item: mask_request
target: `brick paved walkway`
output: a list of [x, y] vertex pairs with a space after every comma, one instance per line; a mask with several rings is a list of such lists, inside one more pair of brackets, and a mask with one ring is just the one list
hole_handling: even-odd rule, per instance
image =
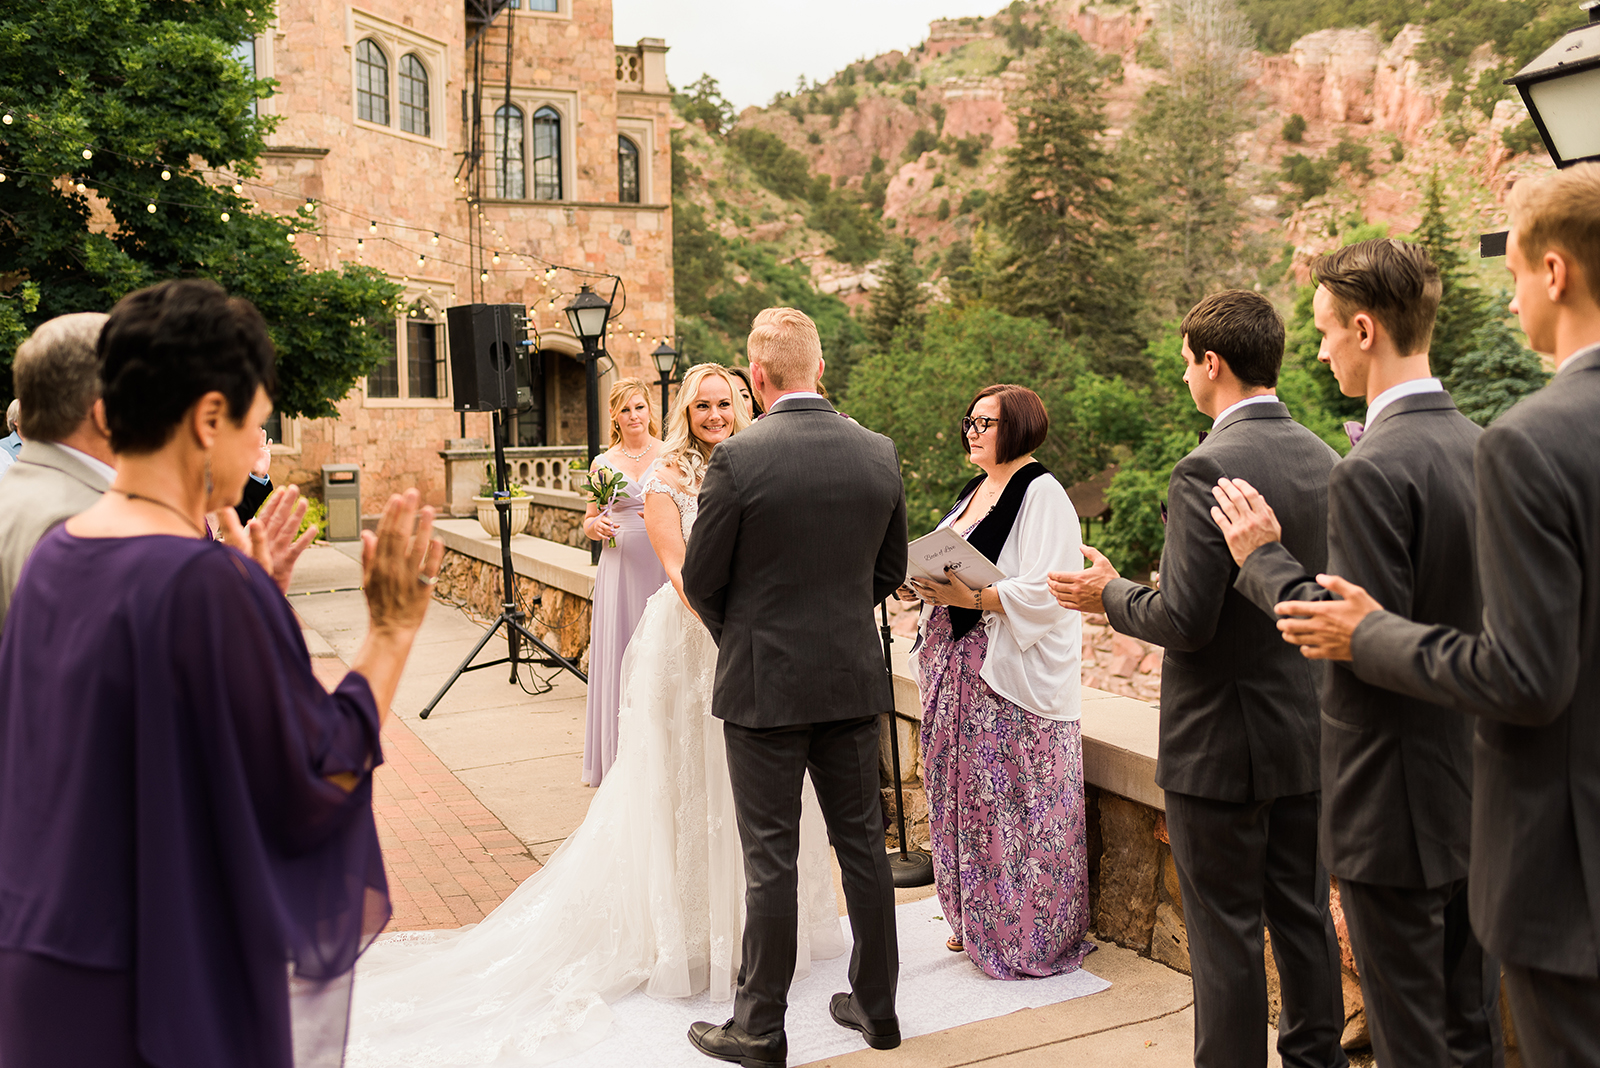
[[[393, 915], [387, 931], [452, 927], [478, 922], [539, 867], [523, 844], [473, 795], [398, 717], [392, 716], [385, 723], [382, 736], [385, 761], [374, 775], [373, 806], [389, 884]], [[312, 659], [318, 678], [331, 689], [349, 670], [340, 659], [324, 656]]]

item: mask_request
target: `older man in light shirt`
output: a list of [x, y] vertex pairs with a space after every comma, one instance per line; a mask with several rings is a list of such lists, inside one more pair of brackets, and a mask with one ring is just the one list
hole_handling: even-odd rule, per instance
[[106, 316], [100, 313], [76, 313], [49, 320], [18, 348], [13, 367], [14, 384], [21, 407], [22, 449], [0, 483], [0, 623], [4, 618], [26, 560], [47, 531], [95, 503], [115, 478], [115, 456], [111, 449], [101, 401], [96, 344]]

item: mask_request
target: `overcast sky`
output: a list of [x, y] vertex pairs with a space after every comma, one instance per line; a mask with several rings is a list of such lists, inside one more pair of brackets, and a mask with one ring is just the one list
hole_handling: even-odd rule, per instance
[[707, 72], [719, 81], [724, 95], [738, 108], [767, 102], [779, 90], [793, 90], [799, 76], [822, 80], [850, 62], [895, 49], [907, 50], [924, 39], [931, 19], [993, 14], [1006, 0], [701, 0], [613, 0], [615, 41], [629, 45], [642, 37], [663, 37], [670, 48], [666, 64], [673, 86], [683, 87]]

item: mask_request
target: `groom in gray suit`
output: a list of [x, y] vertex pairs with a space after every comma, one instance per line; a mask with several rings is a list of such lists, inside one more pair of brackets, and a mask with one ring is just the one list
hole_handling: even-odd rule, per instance
[[890, 441], [840, 416], [816, 390], [824, 366], [816, 324], [797, 309], [772, 308], [757, 316], [748, 342], [753, 384], [768, 408], [761, 422], [716, 447], [699, 494], [699, 513], [683, 567], [684, 594], [719, 645], [712, 711], [723, 725], [747, 880], [746, 921], [733, 1018], [723, 1025], [695, 1023], [689, 1041], [710, 1057], [754, 1068], [784, 1068], [787, 1052], [783, 1018], [796, 961], [797, 863], [803, 780], [810, 773], [839, 863], [854, 942], [849, 974], [853, 991], [834, 995], [830, 1011], [836, 1023], [861, 1032], [872, 1048], [891, 1049], [901, 1041], [894, 1003], [898, 963], [892, 880], [884, 844], [879, 775], [879, 717], [894, 701], [870, 612], [904, 581], [907, 563], [906, 505], [896, 450]]

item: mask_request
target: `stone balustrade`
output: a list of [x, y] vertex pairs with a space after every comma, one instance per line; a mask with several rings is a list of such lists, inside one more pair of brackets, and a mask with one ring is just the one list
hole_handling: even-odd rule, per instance
[[[509, 447], [504, 450], [510, 481], [531, 493], [540, 490], [569, 495], [574, 501], [586, 475], [587, 449], [582, 446]], [[450, 441], [452, 447], [438, 452], [445, 464], [446, 512], [454, 518], [476, 514], [472, 498], [479, 495], [484, 483], [489, 482], [494, 458], [494, 450], [483, 448], [479, 438]], [[575, 469], [571, 466], [575, 460], [579, 466]]]

